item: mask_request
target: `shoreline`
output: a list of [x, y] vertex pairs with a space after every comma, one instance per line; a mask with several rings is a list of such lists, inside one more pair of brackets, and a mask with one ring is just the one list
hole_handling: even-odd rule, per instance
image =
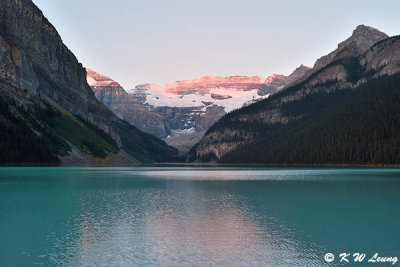
[[161, 163], [149, 163], [127, 164], [104, 164], [95, 164], [67, 165], [38, 163], [38, 164], [27, 163], [13, 164], [0, 164], [0, 168], [18, 168], [37, 167], [60, 168], [69, 168], [78, 167], [85, 168], [83, 167], [94, 168], [111, 168], [118, 167], [122, 168], [137, 167], [243, 167], [259, 167], [282, 168], [356, 168], [400, 168], [400, 164], [336, 164], [332, 163], [326, 164], [282, 164], [268, 163], [264, 164], [258, 163], [249, 163], [247, 164], [243, 163], [239, 164], [229, 163], [217, 163], [213, 162], [209, 163], [190, 163], [168, 162], [163, 162]]

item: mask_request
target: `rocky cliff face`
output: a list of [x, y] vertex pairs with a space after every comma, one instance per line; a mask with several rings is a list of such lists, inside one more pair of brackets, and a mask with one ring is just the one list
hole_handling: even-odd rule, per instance
[[275, 74], [268, 77], [264, 83], [259, 86], [258, 93], [260, 95], [266, 95], [273, 94], [280, 90], [285, 86], [287, 78], [286, 76], [282, 75]]
[[312, 69], [306, 66], [302, 65], [301, 66], [295, 69], [289, 76], [279, 75], [276, 74], [269, 77], [266, 80], [260, 87], [257, 94], [262, 95], [273, 94], [283, 89], [296, 82], [304, 76], [307, 72], [311, 70]]
[[165, 138], [168, 134], [166, 126], [164, 124], [164, 117], [157, 113], [151, 111], [136, 98], [133, 96], [128, 94], [120, 84], [108, 77], [98, 73], [88, 68], [87, 73], [87, 80], [98, 100], [105, 104], [109, 108], [120, 118], [139, 128], [140, 130], [154, 135], [160, 138]]
[[93, 88], [121, 88], [121, 85], [117, 82], [106, 76], [96, 72], [93, 70], [88, 68], [87, 71], [87, 81], [90, 87], [91, 86]]
[[95, 117], [92, 110], [101, 109], [101, 105], [94, 99], [91, 91], [86, 82], [86, 71], [64, 44], [56, 30], [43, 15], [41, 11], [30, 0], [2, 0], [0, 7], [0, 19], [1, 23], [0, 32], [1, 36], [0, 43], [1, 47], [0, 54], [0, 73], [2, 80], [16, 87], [24, 88], [33, 94], [48, 97], [73, 113], [95, 122]]
[[359, 25], [353, 32], [353, 34], [347, 39], [338, 45], [337, 49], [329, 54], [318, 59], [314, 65], [314, 69], [319, 69], [338, 59], [352, 57], [360, 55], [368, 49], [377, 42], [390, 37], [382, 32], [372, 27], [363, 25]]
[[309, 72], [312, 68], [308, 67], [304, 65], [302, 65], [297, 68], [286, 78], [284, 88], [285, 88], [297, 82], [303, 78], [305, 74]]
[[[316, 61], [314, 65], [311, 69], [305, 71], [297, 81], [300, 82], [305, 80], [313, 73], [326, 66], [331, 63], [340, 59], [354, 57], [361, 55], [363, 53], [376, 43], [389, 37], [389, 36], [382, 32], [372, 27], [364, 25], [358, 25], [350, 37], [338, 45], [337, 49], [327, 55], [323, 56]], [[295, 83], [293, 82], [287, 84], [292, 85]]]
[[[248, 145], [258, 133], [247, 129], [244, 125], [258, 125], [262, 129], [269, 125], [284, 125], [302, 118], [301, 113], [293, 114], [287, 112], [286, 108], [289, 103], [302, 100], [307, 96], [333, 92], [346, 88], [356, 88], [370, 80], [386, 75], [400, 72], [400, 37], [395, 37], [379, 41], [384, 35], [377, 31], [365, 26], [359, 26], [354, 32], [352, 37], [341, 44], [339, 48], [349, 49], [349, 44], [352, 48], [350, 55], [354, 52], [358, 56], [343, 57], [344, 53], [334, 52], [318, 61], [313, 69], [297, 82], [268, 99], [227, 115], [211, 128], [191, 152], [190, 158], [200, 160], [218, 160], [240, 147]], [[364, 45], [358, 45], [372, 42], [378, 40], [379, 42], [366, 51]], [[357, 45], [360, 49], [353, 50]], [[364, 52], [359, 55], [363, 49]]]
[[[43, 103], [50, 103], [67, 111], [100, 129], [113, 138], [119, 147], [130, 150], [131, 154], [135, 154], [135, 144], [138, 152], [137, 156], [141, 155], [143, 159], [150, 158], [155, 159], [159, 156], [151, 153], [157, 153], [155, 148], [160, 147], [166, 159], [169, 149], [165, 143], [152, 137], [140, 132], [136, 128], [128, 126], [111, 112], [101, 103], [96, 98], [86, 80], [87, 74], [85, 70], [70, 50], [65, 46], [56, 30], [43, 15], [41, 11], [35, 6], [31, 0], [1, 0], [0, 5], [0, 71], [1, 95], [6, 95], [23, 104], [28, 102]], [[130, 140], [125, 137], [131, 133], [131, 138], [140, 137], [135, 140]], [[141, 146], [142, 152], [138, 151]]]

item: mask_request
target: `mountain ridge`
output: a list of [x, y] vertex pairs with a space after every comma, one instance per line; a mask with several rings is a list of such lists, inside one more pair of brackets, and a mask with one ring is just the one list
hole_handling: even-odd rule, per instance
[[304, 73], [301, 78], [296, 82], [301, 82], [308, 78], [311, 74], [315, 72], [324, 67], [330, 63], [339, 59], [357, 56], [361, 55], [363, 53], [376, 43], [389, 37], [388, 35], [384, 33], [373, 27], [361, 24], [356, 27], [353, 31], [351, 36], [345, 40], [339, 43], [336, 49], [328, 54], [317, 59], [313, 67]]
[[[315, 70], [305, 78], [272, 96], [268, 99], [262, 101], [242, 109], [233, 112], [225, 116], [215, 124], [209, 130], [202, 139], [190, 152], [189, 160], [221, 160], [224, 158], [230, 157], [229, 154], [238, 154], [244, 146], [249, 148], [252, 139], [256, 138], [262, 142], [268, 142], [260, 137], [258, 133], [253, 131], [247, 131], [239, 125], [258, 124], [261, 130], [269, 125], [281, 125], [282, 128], [291, 123], [302, 119], [301, 112], [296, 115], [287, 116], [283, 111], [283, 107], [292, 103], [296, 102], [300, 103], [309, 96], [323, 93], [327, 94], [332, 93], [345, 88], [355, 89], [371, 80], [388, 75], [397, 74], [400, 70], [400, 44], [398, 36], [379, 41], [362, 54], [355, 57], [341, 58], [334, 61], [319, 69]], [[231, 124], [234, 122], [238, 125]]]
[[316, 61], [314, 65], [314, 69], [318, 69], [323, 67], [333, 61], [343, 58], [351, 56], [359, 55], [367, 50], [373, 45], [380, 41], [389, 37], [388, 35], [370, 26], [363, 25], [359, 25], [353, 32], [351, 36], [342, 42], [338, 44], [338, 48], [332, 52], [327, 55], [320, 58]]

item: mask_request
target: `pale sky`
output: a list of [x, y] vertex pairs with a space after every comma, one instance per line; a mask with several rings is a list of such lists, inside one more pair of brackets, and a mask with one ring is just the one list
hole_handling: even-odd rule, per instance
[[267, 76], [273, 73], [289, 74], [300, 64], [312, 66], [317, 58], [335, 49], [338, 43], [349, 37], [358, 24], [363, 24], [375, 27], [391, 36], [400, 34], [400, 0], [306, 0], [302, 1], [288, 0], [271, 1], [267, 0], [33, 0], [58, 31], [64, 42], [84, 65], [108, 76], [119, 82], [127, 89], [133, 89], [137, 84], [148, 83], [164, 84], [180, 80], [196, 78], [206, 75], [226, 76], [239, 75], [254, 75]]

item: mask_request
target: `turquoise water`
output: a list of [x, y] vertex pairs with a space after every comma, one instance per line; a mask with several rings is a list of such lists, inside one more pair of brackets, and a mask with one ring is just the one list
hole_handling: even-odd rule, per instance
[[[134, 168], [0, 168], [0, 266], [169, 266], [348, 266], [352, 264], [338, 264], [340, 253], [366, 253], [369, 258], [376, 252], [381, 256], [400, 256], [400, 169], [307, 169], [196, 167], [138, 167]], [[324, 261], [324, 254], [333, 253], [336, 259], [329, 264]], [[356, 266], [375, 266], [364, 262]], [[383, 263], [376, 266], [393, 266], [389, 263]]]

